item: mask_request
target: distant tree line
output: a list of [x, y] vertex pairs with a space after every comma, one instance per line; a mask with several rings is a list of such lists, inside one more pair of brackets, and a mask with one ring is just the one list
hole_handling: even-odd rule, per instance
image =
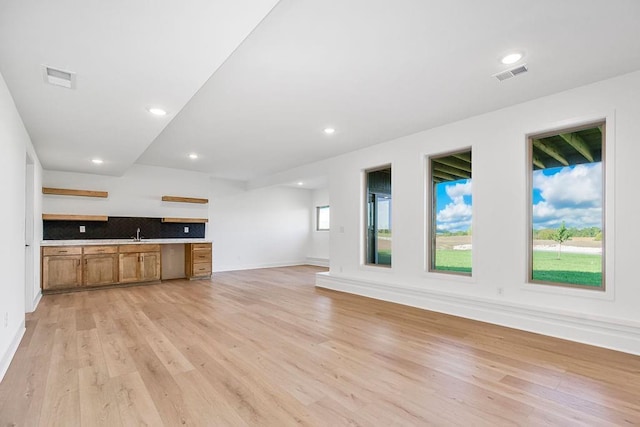
[[471, 236], [472, 234], [472, 230], [471, 226], [468, 230], [456, 231], [451, 231], [447, 230], [439, 229], [436, 230], [436, 235], [439, 236]]
[[[590, 227], [582, 228], [570, 227], [566, 229], [569, 238], [578, 237], [591, 237], [596, 239], [594, 240], [602, 240], [602, 232], [601, 228], [597, 227]], [[554, 240], [554, 236], [557, 234], [557, 229], [552, 229], [547, 228], [543, 229], [533, 230], [533, 238], [537, 240]]]

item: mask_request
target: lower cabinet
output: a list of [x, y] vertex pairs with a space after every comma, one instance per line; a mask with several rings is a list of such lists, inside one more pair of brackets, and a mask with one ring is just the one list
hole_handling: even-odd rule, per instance
[[117, 247], [113, 246], [84, 247], [84, 259], [83, 282], [83, 286], [97, 286], [114, 284], [118, 282], [118, 260]]
[[43, 290], [73, 289], [82, 286], [82, 247], [44, 247], [42, 251], [42, 286]]
[[161, 280], [161, 257], [160, 244], [132, 244], [131, 245], [77, 246], [42, 247], [42, 291], [57, 291], [96, 287], [124, 283], [146, 282]]
[[211, 276], [212, 272], [212, 243], [190, 243], [185, 245], [185, 271], [186, 277], [190, 279], [201, 278], [207, 278]]
[[151, 281], [160, 280], [161, 276], [161, 254], [159, 245], [148, 244], [148, 245], [143, 244], [141, 245], [124, 245], [120, 246], [119, 263], [119, 283], [125, 283]]

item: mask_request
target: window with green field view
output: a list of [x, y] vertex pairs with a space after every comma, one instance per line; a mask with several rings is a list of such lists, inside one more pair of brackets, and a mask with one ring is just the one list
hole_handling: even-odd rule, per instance
[[530, 207], [529, 278], [530, 282], [604, 290], [604, 262], [603, 253], [604, 231], [603, 225], [604, 187], [604, 170], [603, 157], [605, 141], [605, 122], [532, 136], [528, 140], [530, 172], [529, 181]]
[[365, 172], [366, 182], [366, 211], [365, 264], [391, 267], [392, 221], [391, 167], [387, 166], [373, 170], [369, 170]]
[[472, 158], [470, 149], [438, 156], [429, 157], [429, 178], [431, 193], [429, 211], [429, 234], [430, 250], [429, 271], [471, 275], [472, 271]]

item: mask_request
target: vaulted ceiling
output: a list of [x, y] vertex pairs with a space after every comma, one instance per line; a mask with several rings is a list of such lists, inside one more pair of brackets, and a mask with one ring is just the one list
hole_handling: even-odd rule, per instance
[[[369, 0], [342, 1], [274, 0], [115, 1], [74, 1], [0, 0], [0, 68], [45, 169], [120, 175], [136, 163], [206, 172], [214, 177], [249, 180], [472, 116], [571, 88], [640, 69], [640, 2], [633, 0], [499, 0], [479, 1]], [[529, 72], [501, 82], [491, 76], [512, 67], [500, 63], [501, 56], [515, 50], [521, 51]], [[76, 72], [76, 89], [67, 89], [43, 83], [42, 64]], [[166, 117], [154, 117], [146, 109], [156, 106], [168, 110]], [[97, 156], [105, 161], [100, 166], [90, 163]], [[327, 126], [336, 129], [331, 136], [322, 132]], [[189, 159], [189, 153], [198, 153], [199, 159]]]

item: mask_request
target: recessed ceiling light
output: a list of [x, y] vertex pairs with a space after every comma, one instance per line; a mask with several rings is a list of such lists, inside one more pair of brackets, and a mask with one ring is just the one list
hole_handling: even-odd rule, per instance
[[335, 129], [333, 128], [325, 128], [324, 131], [325, 134], [330, 134], [328, 135], [335, 133]]
[[94, 164], [102, 164], [103, 162], [103, 160], [98, 158], [95, 158], [91, 160]]
[[168, 113], [166, 111], [160, 108], [154, 107], [150, 108], [148, 108], [148, 111], [152, 114], [159, 116], [164, 116]]
[[303, 185], [303, 181], [302, 183], [301, 181], [297, 183], [298, 186], [302, 186]]
[[194, 160], [199, 158], [198, 154], [194, 153], [192, 153], [188, 155], [189, 158]]
[[521, 53], [517, 52], [506, 55], [501, 60], [502, 64], [508, 65], [513, 64], [519, 61], [523, 56]]

